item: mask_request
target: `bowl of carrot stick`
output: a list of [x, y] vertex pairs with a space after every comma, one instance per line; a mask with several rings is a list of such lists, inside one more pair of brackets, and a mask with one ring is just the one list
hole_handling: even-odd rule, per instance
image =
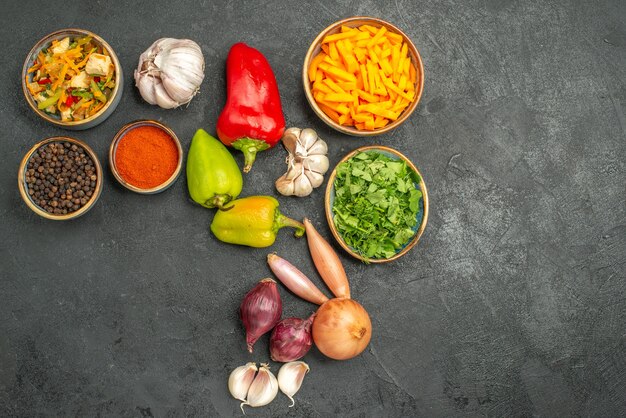
[[371, 136], [386, 133], [406, 121], [417, 106], [423, 91], [424, 79], [423, 65], [419, 52], [408, 36], [396, 26], [378, 18], [357, 16], [344, 19], [331, 24], [316, 37], [305, 56], [302, 78], [307, 100], [316, 114], [328, 125], [338, 131], [353, 136]]

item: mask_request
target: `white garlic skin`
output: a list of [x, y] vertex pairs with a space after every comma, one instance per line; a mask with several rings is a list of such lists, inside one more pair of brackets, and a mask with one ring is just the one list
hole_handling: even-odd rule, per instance
[[289, 154], [295, 154], [296, 150], [296, 144], [301, 133], [301, 129], [296, 127], [291, 127], [286, 130], [282, 136], [281, 141]]
[[322, 175], [326, 173], [329, 167], [329, 161], [326, 155], [309, 155], [303, 162], [305, 169], [313, 171]]
[[322, 174], [309, 170], [307, 170], [304, 172], [310, 183], [312, 187], [312, 188], [316, 188], [320, 186], [323, 182], [324, 178]]
[[[136, 85], [140, 91], [142, 96], [145, 101], [152, 105], [156, 105], [157, 101], [155, 92], [155, 88], [154, 86], [157, 81], [154, 80], [149, 76], [144, 76], [146, 77], [141, 77], [136, 81]], [[160, 79], [158, 81], [160, 84]]]
[[309, 179], [303, 170], [299, 176], [294, 180], [294, 195], [298, 197], [302, 197], [310, 195], [313, 191], [313, 187]]
[[[165, 89], [161, 80], [153, 81], [154, 90], [156, 101], [158, 106], [162, 108], [169, 109], [175, 108], [179, 106], [179, 104], [171, 98]], [[151, 77], [151, 80], [155, 80], [155, 79]]]
[[316, 142], [307, 150], [308, 154], [315, 155], [313, 154], [326, 155], [328, 152], [328, 148], [326, 142], [320, 140]]
[[317, 134], [314, 130], [309, 128], [305, 128], [300, 132], [299, 139], [298, 143], [299, 142], [305, 150], [309, 150], [310, 147], [318, 140], [318, 136]]
[[276, 181], [276, 187], [278, 192], [286, 196], [293, 196], [302, 197], [310, 195], [315, 187], [319, 187], [323, 182], [324, 178], [323, 176], [329, 168], [329, 161], [327, 156], [328, 148], [326, 143], [320, 138], [314, 130], [309, 128], [301, 129], [292, 127], [286, 130], [281, 140], [289, 155], [287, 159], [288, 171]]
[[249, 389], [246, 401], [242, 405], [242, 411], [243, 409], [243, 405], [247, 405], [253, 407], [260, 407], [268, 404], [276, 397], [279, 388], [277, 379], [269, 369], [268, 364], [261, 364], [261, 366]]
[[281, 194], [285, 196], [289, 196], [294, 195], [295, 185], [292, 179], [288, 179], [287, 177], [289, 173], [286, 173], [277, 180], [275, 184], [277, 191]]
[[298, 175], [294, 170], [294, 162], [292, 157], [288, 157], [287, 161], [288, 167], [288, 171], [276, 180], [275, 185], [278, 192], [286, 196], [290, 196], [294, 194], [295, 186], [293, 180]]
[[302, 361], [295, 361], [293, 362], [285, 363], [278, 372], [278, 382], [280, 390], [293, 402], [289, 407], [293, 407], [295, 403], [293, 397], [299, 390], [302, 384], [305, 374], [310, 371], [309, 365]]
[[231, 372], [228, 382], [228, 387], [231, 394], [234, 398], [245, 402], [248, 391], [253, 381], [258, 368], [254, 362], [250, 362], [245, 365], [238, 367]]
[[188, 103], [198, 91], [204, 77], [204, 59], [199, 45], [191, 40], [185, 39], [162, 38], [153, 43], [140, 57], [138, 66], [134, 73], [135, 81], [142, 97], [150, 104], [156, 104], [163, 108], [169, 109]]

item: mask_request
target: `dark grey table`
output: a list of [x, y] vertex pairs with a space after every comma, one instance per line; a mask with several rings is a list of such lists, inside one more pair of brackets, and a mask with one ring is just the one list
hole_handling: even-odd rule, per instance
[[[268, 407], [248, 411], [249, 416], [582, 416], [611, 417], [626, 416], [626, 1], [587, 2], [472, 1], [366, 2], [259, 2], [87, 2], [68, 4], [23, 1], [1, 6], [0, 114], [2, 162], [0, 169], [0, 416], [240, 416], [239, 403], [227, 395], [228, 372], [247, 361], [267, 361], [267, 336], [258, 341], [255, 355], [247, 354], [237, 311], [241, 298], [256, 281], [271, 274], [264, 260], [270, 250], [285, 256], [319, 283], [305, 243], [283, 230], [272, 249], [252, 249], [219, 243], [208, 230], [213, 213], [190, 202], [184, 176], [168, 192], [144, 197], [121, 188], [107, 169], [103, 194], [91, 212], [76, 221], [57, 223], [40, 219], [21, 202], [16, 185], [17, 164], [29, 147], [44, 137], [68, 133], [89, 143], [105, 163], [111, 138], [122, 125], [134, 119], [155, 118], [171, 126], [187, 148], [197, 127], [212, 132], [225, 99], [224, 65], [229, 46], [240, 40], [263, 51], [276, 71], [288, 126], [314, 127], [329, 144], [332, 166], [347, 152], [364, 144], [384, 144], [402, 151], [418, 165], [430, 190], [431, 214], [423, 240], [406, 257], [387, 265], [363, 265], [339, 250], [352, 284], [353, 296], [369, 310], [375, 328], [370, 346], [360, 357], [344, 362], [329, 361], [315, 349], [305, 358], [312, 368], [292, 409], [282, 394]], [[423, 55], [426, 77], [425, 91], [418, 109], [403, 127], [373, 139], [350, 138], [328, 129], [307, 105], [300, 80], [301, 62], [312, 39], [327, 25], [343, 17], [361, 14], [385, 18], [407, 31]], [[126, 73], [124, 97], [115, 113], [101, 126], [74, 134], [45, 124], [26, 106], [18, 77], [26, 53], [40, 37], [61, 27], [82, 27], [102, 35], [115, 48]], [[142, 102], [131, 77], [139, 55], [158, 37], [191, 37], [202, 46], [207, 66], [201, 92], [187, 108], [165, 111]], [[245, 177], [244, 195], [267, 194], [277, 196], [272, 182], [284, 172], [285, 151], [279, 147], [261, 155], [252, 172]], [[332, 240], [323, 213], [323, 188], [306, 198], [279, 198], [284, 212], [298, 218], [309, 216], [327, 238]], [[314, 307], [281, 289], [286, 316], [307, 316]]]

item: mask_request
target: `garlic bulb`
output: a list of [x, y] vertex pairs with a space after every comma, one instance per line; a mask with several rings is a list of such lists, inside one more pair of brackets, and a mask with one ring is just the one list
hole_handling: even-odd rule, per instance
[[320, 138], [314, 130], [310, 129], [289, 128], [285, 132], [281, 140], [285, 148], [289, 154], [287, 158], [288, 171], [275, 182], [278, 192], [286, 196], [294, 195], [300, 197], [306, 196], [310, 194], [314, 188], [318, 187], [323, 183], [324, 175], [329, 167], [329, 161], [326, 155], [328, 151], [327, 144]]
[[279, 371], [278, 376], [278, 383], [280, 390], [292, 401], [291, 408], [295, 403], [293, 397], [299, 390], [305, 375], [310, 369], [306, 363], [301, 361], [295, 361], [284, 364]]
[[253, 381], [258, 368], [254, 362], [250, 362], [245, 365], [238, 367], [231, 372], [228, 382], [228, 387], [231, 394], [234, 398], [243, 401], [244, 403], [250, 387]]
[[248, 405], [254, 407], [260, 407], [269, 404], [276, 396], [278, 392], [278, 383], [276, 378], [269, 369], [268, 364], [262, 363], [257, 375], [256, 376], [250, 387], [247, 395], [247, 399], [241, 406], [243, 411], [243, 405]]
[[185, 39], [161, 38], [153, 43], [140, 57], [138, 66], [134, 73], [135, 82], [142, 96], [148, 103], [168, 109], [177, 107], [190, 101], [195, 96], [204, 77], [204, 58], [199, 45], [191, 40]]

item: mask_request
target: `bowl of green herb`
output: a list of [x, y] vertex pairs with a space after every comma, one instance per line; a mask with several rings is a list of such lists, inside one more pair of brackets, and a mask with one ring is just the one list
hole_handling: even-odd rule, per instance
[[428, 193], [420, 172], [410, 160], [398, 151], [384, 146], [363, 146], [349, 153], [340, 161], [330, 175], [325, 198], [326, 217], [333, 235], [338, 242], [350, 255], [367, 263], [382, 263], [392, 261], [406, 254], [419, 240], [425, 228], [428, 217]]

